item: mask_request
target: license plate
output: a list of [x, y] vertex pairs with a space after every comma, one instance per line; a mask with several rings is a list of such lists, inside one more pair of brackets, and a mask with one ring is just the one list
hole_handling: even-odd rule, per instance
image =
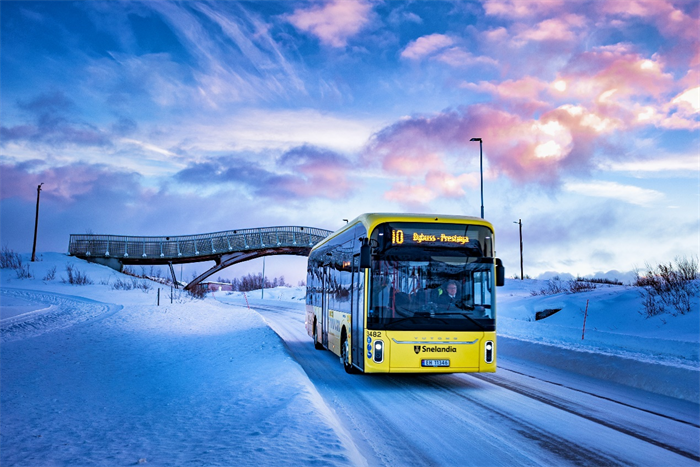
[[449, 367], [450, 365], [450, 361], [448, 360], [433, 360], [423, 359], [421, 365], [422, 363], [422, 367]]

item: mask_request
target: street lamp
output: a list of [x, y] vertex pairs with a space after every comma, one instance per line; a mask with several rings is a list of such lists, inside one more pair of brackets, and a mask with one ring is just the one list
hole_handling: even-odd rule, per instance
[[36, 209], [35, 224], [34, 237], [32, 254], [31, 258], [31, 262], [36, 262], [36, 244], [38, 224], [39, 209], [39, 205], [40, 197], [41, 187], [44, 183], [43, 182], [37, 186], [37, 198]]
[[520, 255], [521, 275], [521, 279], [522, 281], [524, 277], [523, 270], [523, 251], [522, 230], [522, 222], [520, 218], [518, 222], [513, 221], [515, 222], [513, 223], [519, 224], [520, 240]]
[[481, 138], [472, 138], [469, 140], [473, 142], [477, 140], [480, 144], [480, 168], [481, 188], [481, 218], [484, 219], [484, 214], [483, 191], [483, 143]]

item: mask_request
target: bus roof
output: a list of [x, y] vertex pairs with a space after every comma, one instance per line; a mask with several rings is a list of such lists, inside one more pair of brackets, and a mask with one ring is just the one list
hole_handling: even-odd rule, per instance
[[391, 213], [366, 213], [360, 215], [316, 245], [312, 249], [316, 249], [329, 241], [333, 238], [360, 223], [364, 225], [368, 233], [372, 231], [377, 225], [387, 222], [414, 222], [437, 223], [451, 223], [477, 225], [483, 225], [494, 231], [492, 223], [478, 217], [454, 215], [436, 214]]

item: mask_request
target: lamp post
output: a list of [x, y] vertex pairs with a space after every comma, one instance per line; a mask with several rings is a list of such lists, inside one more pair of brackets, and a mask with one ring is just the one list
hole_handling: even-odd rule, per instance
[[36, 208], [35, 225], [34, 234], [33, 247], [31, 259], [31, 263], [36, 261], [36, 245], [38, 225], [39, 206], [41, 187], [44, 183], [43, 182], [37, 186], [37, 199]]
[[484, 214], [483, 191], [483, 143], [481, 138], [472, 138], [469, 140], [473, 142], [477, 140], [480, 144], [480, 169], [481, 189], [481, 218], [484, 219]]
[[520, 218], [518, 222], [513, 222], [519, 225], [520, 241], [520, 257], [521, 275], [521, 279], [522, 281], [524, 277], [523, 270], [523, 251], [522, 230], [522, 222]]

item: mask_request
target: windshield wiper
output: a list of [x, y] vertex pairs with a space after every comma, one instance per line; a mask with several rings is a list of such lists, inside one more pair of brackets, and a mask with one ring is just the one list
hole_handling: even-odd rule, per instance
[[441, 312], [436, 314], [445, 315], [458, 315], [462, 316], [478, 326], [482, 331], [486, 331], [486, 329], [478, 322], [467, 314], [466, 313], [452, 312], [447, 312], [443, 313]]

